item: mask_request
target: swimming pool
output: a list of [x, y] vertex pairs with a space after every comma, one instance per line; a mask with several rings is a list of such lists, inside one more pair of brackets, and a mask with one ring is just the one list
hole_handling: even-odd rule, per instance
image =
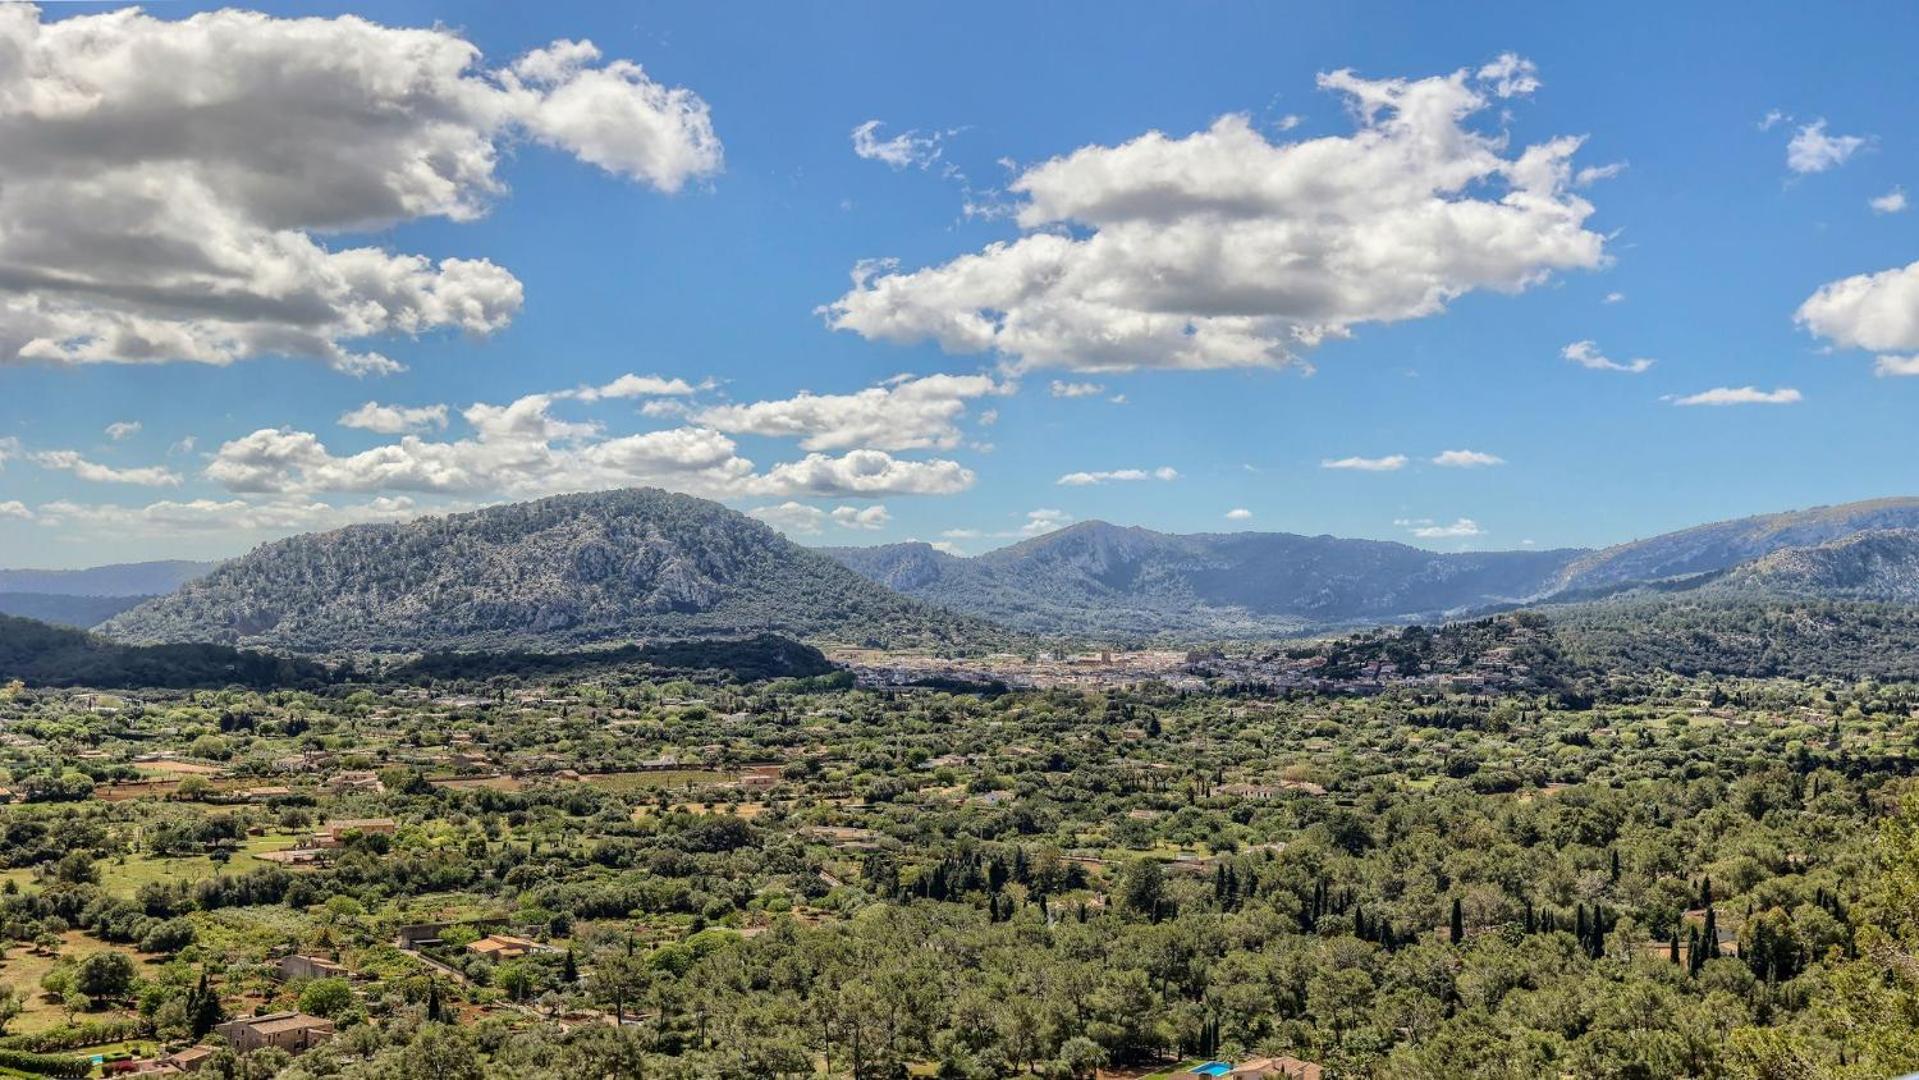
[[1193, 1074], [1214, 1077], [1224, 1076], [1231, 1071], [1232, 1067], [1231, 1063], [1220, 1061], [1213, 1061], [1201, 1065], [1190, 1070]]

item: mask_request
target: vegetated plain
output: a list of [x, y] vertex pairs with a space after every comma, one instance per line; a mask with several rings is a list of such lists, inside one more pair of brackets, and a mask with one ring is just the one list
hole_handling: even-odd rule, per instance
[[[115, 694], [13, 685], [0, 703], [1, 756], [16, 803], [0, 812], [5, 982], [20, 1006], [2, 1046], [69, 1057], [127, 1045], [144, 1054], [206, 1041], [212, 1017], [301, 1008], [339, 1032], [304, 1053], [215, 1051], [225, 1075], [386, 1076], [1150, 1074], [1189, 1059], [1243, 1061], [1287, 1055], [1340, 1076], [1775, 1076], [1800, 1065], [1830, 1076], [1882, 1076], [1912, 1065], [1919, 813], [1903, 808], [1919, 687], [1845, 676], [1737, 677], [1591, 665], [1545, 617], [1513, 614], [1437, 631], [1390, 631], [1288, 650], [1325, 675], [1314, 687], [1262, 685], [1238, 669], [1181, 692], [1160, 683], [985, 695], [859, 689], [831, 676], [742, 681], [720, 670], [674, 679], [642, 666], [292, 689], [138, 690]], [[280, 978], [273, 965], [290, 954], [342, 964], [342, 978]], [[490, 960], [470, 946], [494, 934], [526, 941], [526, 953]], [[451, 922], [429, 946], [401, 948], [402, 926]], [[167, 790], [106, 799], [116, 785], [162, 776]], [[290, 849], [314, 851], [308, 862], [261, 859]]]
[[[272, 545], [109, 622], [128, 641], [0, 618], [0, 1069], [83, 1076], [103, 1057], [175, 1062], [221, 1077], [1143, 1077], [1224, 1061], [1248, 1075], [1345, 1077], [1884, 1077], [1919, 1068], [1918, 621], [1906, 595], [1918, 548], [1891, 503], [1733, 523], [1599, 553], [1550, 554], [1559, 585], [1525, 608], [1307, 640], [1198, 642], [1145, 673], [1085, 655], [1096, 636], [1011, 631], [904, 597], [707, 502], [617, 492]], [[885, 685], [828, 663], [827, 642], [1003, 665], [1006, 679]], [[313, 606], [314, 581], [350, 582], [383, 551], [392, 557], [374, 604]], [[1114, 557], [1098, 587], [1150, 598], [1167, 573]], [[1018, 671], [1044, 657], [1057, 685], [1021, 686]], [[726, 625], [725, 641], [666, 632]], [[421, 640], [402, 650], [409, 609]]]

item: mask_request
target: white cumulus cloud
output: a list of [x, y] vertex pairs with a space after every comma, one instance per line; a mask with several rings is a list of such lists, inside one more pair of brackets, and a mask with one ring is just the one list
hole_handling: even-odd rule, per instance
[[890, 514], [882, 504], [864, 507], [840, 506], [829, 511], [795, 501], [788, 501], [780, 504], [748, 509], [747, 513], [785, 532], [792, 534], [814, 535], [820, 533], [828, 522], [839, 527], [852, 530], [873, 531], [884, 528], [890, 522]]
[[828, 450], [859, 446], [887, 450], [957, 446], [962, 434], [958, 426], [970, 400], [1010, 392], [1010, 387], [988, 376], [960, 376], [937, 374], [921, 377], [900, 376], [884, 384], [851, 394], [821, 395], [803, 392], [791, 398], [711, 407], [695, 412], [695, 421], [725, 432], [797, 439], [804, 450]]
[[505, 327], [523, 306], [523, 286], [509, 271], [482, 257], [433, 258], [332, 239], [418, 219], [474, 220], [507, 190], [496, 169], [504, 148], [525, 140], [547, 145], [664, 192], [718, 171], [723, 157], [703, 100], [687, 89], [663, 87], [627, 60], [603, 61], [591, 43], [561, 41], [495, 71], [481, 66], [479, 49], [450, 30], [394, 28], [356, 17], [289, 19], [230, 9], [160, 20], [132, 7], [44, 22], [33, 4], [0, 4], [0, 132], [0, 362], [226, 364], [268, 355], [312, 357], [358, 375], [396, 370], [400, 365], [367, 345], [373, 339], [448, 331], [485, 335]]
[[886, 260], [856, 266], [853, 289], [820, 310], [831, 326], [890, 343], [934, 341], [954, 353], [997, 352], [1013, 366], [1090, 370], [1275, 366], [1299, 362], [1315, 344], [1363, 325], [1438, 315], [1455, 298], [1481, 289], [1515, 294], [1547, 279], [1554, 271], [1598, 267], [1606, 261], [1604, 236], [1584, 226], [1594, 207], [1573, 190], [1573, 136], [1514, 149], [1503, 133], [1478, 130], [1467, 123], [1498, 97], [1525, 93], [1538, 83], [1529, 64], [1503, 57], [1480, 71], [1417, 79], [1368, 79], [1346, 70], [1323, 74], [1318, 83], [1346, 100], [1357, 127], [1351, 134], [1275, 144], [1244, 115], [1227, 115], [1205, 130], [1179, 138], [1153, 131], [1118, 146], [1089, 146], [1025, 170], [1011, 182], [1023, 235], [931, 267], [908, 271]]
[[371, 431], [382, 434], [397, 434], [425, 430], [429, 428], [445, 429], [448, 423], [448, 408], [442, 404], [414, 407], [386, 405], [370, 401], [340, 416], [337, 423], [344, 427]]
[[1848, 277], [1823, 285], [1799, 307], [1794, 317], [1800, 326], [1840, 347], [1863, 349], [1878, 353], [1911, 353], [1919, 350], [1919, 261], [1904, 267]]
[[473, 434], [462, 438], [432, 439], [413, 434], [356, 454], [336, 455], [312, 432], [267, 427], [221, 445], [204, 471], [205, 477], [236, 493], [284, 496], [380, 492], [506, 498], [637, 485], [654, 485], [716, 498], [778, 497], [877, 497], [892, 494], [953, 494], [971, 487], [975, 473], [956, 462], [903, 460], [879, 450], [861, 448], [839, 456], [815, 453], [759, 471], [727, 434], [708, 426], [689, 426], [613, 436], [598, 422], [563, 419], [552, 413], [558, 394], [529, 394], [505, 405], [473, 404], [459, 414]]
[[1874, 212], [1882, 214], [1890, 214], [1904, 212], [1908, 207], [1908, 198], [1902, 187], [1895, 187], [1886, 193], [1868, 200], [1868, 205]]
[[1827, 133], [1827, 122], [1823, 118], [1797, 128], [1787, 147], [1787, 166], [1793, 173], [1806, 174], [1824, 172], [1843, 164], [1869, 141], [1865, 136], [1831, 135]]

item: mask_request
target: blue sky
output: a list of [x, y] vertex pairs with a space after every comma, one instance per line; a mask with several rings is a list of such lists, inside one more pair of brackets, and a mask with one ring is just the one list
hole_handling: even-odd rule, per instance
[[[265, 19], [183, 28], [199, 5], [162, 4], [104, 34], [128, 48], [97, 54], [54, 33], [62, 20], [101, 18], [109, 5], [56, 5], [0, 25], [39, 57], [38, 76], [0, 68], [1, 157], [0, 294], [0, 565], [61, 566], [153, 557], [229, 555], [290, 532], [620, 482], [663, 483], [761, 513], [807, 544], [935, 540], [975, 553], [1059, 523], [1096, 518], [1175, 531], [1256, 529], [1395, 539], [1442, 549], [1606, 544], [1722, 517], [1912, 492], [1916, 425], [1919, 299], [1917, 216], [1886, 197], [1919, 187], [1913, 9], [1903, 5], [1625, 5], [1588, 13], [1556, 6], [1161, 4], [622, 6], [547, 4], [262, 5]], [[1537, 194], [1548, 205], [1481, 227], [1477, 213], [1427, 231], [1434, 200], [1318, 190], [1295, 145], [1382, 135], [1323, 74], [1349, 69], [1363, 88], [1449, 84], [1478, 104], [1404, 137], [1471, 135], [1472, 181], [1437, 202], [1501, 208], [1526, 148], [1581, 137]], [[385, 28], [420, 28], [438, 48], [478, 47], [477, 58], [414, 99], [322, 63], [303, 88], [269, 74], [361, 48], [375, 70], [398, 42]], [[934, 272], [988, 252], [980, 272], [1016, 276], [1015, 254], [1056, 243], [1070, 272], [1028, 277], [1012, 310], [982, 306]], [[323, 296], [327, 323], [214, 325], [192, 294], [231, 279], [260, 312]], [[1467, 160], [1416, 162], [1357, 158], [1387, 193]], [[236, 135], [283, 124], [299, 147], [275, 157]], [[871, 259], [898, 260], [866, 280], [899, 286], [891, 308], [849, 276]], [[971, 344], [909, 329], [1006, 321]], [[379, 24], [360, 33], [282, 20], [358, 13]], [[129, 271], [120, 236], [153, 239], [153, 268]], [[55, 75], [101, 89], [80, 104], [46, 97]], [[1749, 388], [1774, 401], [1680, 405], [1685, 397]], [[478, 172], [418, 143], [493, 150]], [[188, 77], [121, 69], [155, 62], [152, 41], [169, 49]], [[416, 410], [355, 427], [340, 420], [368, 403]], [[1171, 338], [1110, 339], [1170, 311]], [[96, 122], [114, 143], [104, 157], [65, 133]], [[1245, 131], [1205, 147], [1189, 138], [1236, 114]], [[183, 82], [207, 93], [156, 104], [154, 87]], [[1445, 450], [1498, 458], [1472, 468], [1435, 464]], [[336, 267], [328, 255], [374, 249], [371, 267]], [[1166, 136], [1151, 162], [1127, 149], [1155, 130]], [[1367, 273], [1337, 269], [1353, 246], [1369, 249]], [[240, 39], [258, 44], [259, 64], [227, 61]], [[170, 136], [137, 146], [126, 118]], [[646, 375], [623, 392], [562, 394]], [[43, 96], [9, 106], [9, 79]], [[1223, 272], [1244, 237], [1256, 258]], [[477, 278], [447, 259], [493, 264]], [[590, 40], [597, 57], [550, 46]], [[1295, 253], [1295, 234], [1332, 245]]]

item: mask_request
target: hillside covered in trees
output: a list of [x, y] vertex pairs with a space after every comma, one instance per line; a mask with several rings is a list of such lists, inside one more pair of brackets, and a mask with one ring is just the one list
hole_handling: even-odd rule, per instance
[[104, 624], [102, 632], [132, 643], [207, 641], [311, 651], [561, 648], [626, 639], [734, 636], [768, 632], [800, 638], [907, 645], [953, 645], [992, 639], [995, 631], [872, 584], [827, 557], [794, 544], [758, 521], [709, 501], [652, 489], [630, 489], [544, 499], [394, 525], [363, 525], [271, 543]]
[[196, 643], [130, 647], [86, 632], [0, 614], [0, 680], [17, 679], [34, 686], [117, 688], [215, 688], [233, 685], [261, 688], [314, 686], [333, 680], [333, 672], [322, 664], [227, 646]]

